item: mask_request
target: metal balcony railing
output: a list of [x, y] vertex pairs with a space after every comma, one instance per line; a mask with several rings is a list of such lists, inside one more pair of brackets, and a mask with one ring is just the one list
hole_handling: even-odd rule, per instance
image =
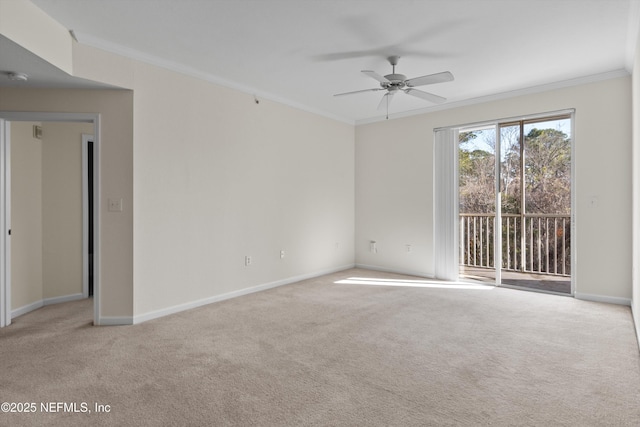
[[[570, 215], [538, 214], [502, 214], [502, 268], [511, 271], [566, 276], [571, 276]], [[468, 267], [495, 268], [494, 253], [495, 214], [460, 214], [460, 264]]]

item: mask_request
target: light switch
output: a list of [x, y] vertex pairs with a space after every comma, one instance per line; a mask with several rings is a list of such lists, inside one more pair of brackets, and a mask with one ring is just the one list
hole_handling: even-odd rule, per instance
[[108, 199], [108, 211], [111, 212], [122, 212], [123, 208], [123, 200], [124, 199], [121, 198], [117, 199]]

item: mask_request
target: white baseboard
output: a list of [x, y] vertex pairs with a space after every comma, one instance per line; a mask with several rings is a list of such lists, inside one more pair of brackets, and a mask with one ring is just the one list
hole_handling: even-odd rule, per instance
[[195, 301], [177, 305], [154, 311], [139, 315], [133, 317], [133, 324], [137, 324], [169, 315], [214, 303], [246, 295], [305, 280], [349, 269], [355, 266], [351, 264], [345, 266], [319, 271], [313, 273], [296, 276], [239, 290], [202, 299]]
[[589, 301], [607, 303], [627, 306], [631, 306], [631, 299], [628, 298], [614, 297], [600, 295], [588, 294], [576, 292], [574, 296], [577, 299]]
[[11, 315], [12, 319], [28, 313], [44, 306], [66, 302], [78, 300], [84, 298], [83, 294], [79, 293], [80, 294], [73, 294], [64, 296], [42, 299], [26, 305], [22, 307], [12, 310]]
[[85, 298], [83, 294], [81, 293], [77, 293], [79, 294], [74, 294], [63, 296], [57, 297], [47, 298], [42, 301], [45, 306], [48, 305], [61, 303], [79, 300]]
[[133, 317], [129, 316], [124, 316], [120, 317], [100, 317], [97, 323], [93, 322], [95, 326], [115, 326], [132, 325], [134, 324]]
[[422, 271], [403, 269], [399, 269], [382, 267], [370, 265], [356, 263], [354, 267], [370, 270], [384, 272], [399, 274], [409, 275], [414, 276], [431, 279], [435, 279], [435, 274], [429, 273]]
[[16, 309], [11, 311], [11, 317], [12, 319], [28, 313], [44, 306], [43, 300], [38, 300], [38, 301], [28, 304], [22, 307]]
[[636, 335], [638, 346], [639, 352], [640, 350], [640, 313], [636, 312], [636, 310], [634, 310], [634, 302], [632, 299], [631, 308], [632, 314], [632, 318]]

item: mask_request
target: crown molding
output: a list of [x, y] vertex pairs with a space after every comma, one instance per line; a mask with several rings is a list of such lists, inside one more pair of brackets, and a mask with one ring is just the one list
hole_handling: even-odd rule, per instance
[[[355, 120], [350, 119], [294, 101], [232, 81], [171, 61], [82, 33], [73, 32], [79, 43], [142, 62], [238, 91], [244, 93], [337, 121], [356, 126], [388, 120], [386, 115], [363, 119]], [[630, 75], [630, 71], [626, 65], [625, 68], [597, 74], [494, 94], [467, 99], [462, 99], [443, 104], [389, 115], [390, 120], [462, 107], [565, 88], [622, 77]], [[640, 29], [640, 23], [636, 22], [632, 24], [630, 16], [630, 24], [629, 35], [635, 30], [636, 37]], [[640, 15], [640, 0], [631, 2], [632, 12]], [[633, 54], [637, 44], [633, 43]]]
[[229, 80], [202, 71], [173, 61], [171, 61], [118, 44], [114, 43], [82, 33], [75, 31], [73, 33], [78, 43], [152, 65], [174, 72], [192, 77], [214, 84], [239, 91], [260, 98], [285, 105], [293, 108], [351, 125], [355, 124], [354, 120], [349, 119], [287, 99], [271, 93], [263, 91]]

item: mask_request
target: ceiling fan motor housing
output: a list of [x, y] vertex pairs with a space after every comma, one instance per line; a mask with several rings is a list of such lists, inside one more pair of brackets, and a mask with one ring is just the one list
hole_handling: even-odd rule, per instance
[[390, 74], [383, 76], [390, 82], [381, 83], [381, 87], [385, 89], [392, 90], [396, 90], [403, 89], [406, 85], [405, 80], [408, 78], [402, 74], [397, 74]]

